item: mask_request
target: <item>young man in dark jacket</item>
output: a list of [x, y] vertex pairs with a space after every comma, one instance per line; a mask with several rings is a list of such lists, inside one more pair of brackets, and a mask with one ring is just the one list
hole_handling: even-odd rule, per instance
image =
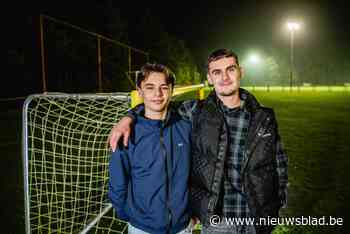
[[[219, 49], [210, 54], [208, 58], [207, 77], [209, 83], [214, 86], [215, 91], [209, 94], [208, 99], [201, 101], [188, 101], [183, 103], [178, 112], [192, 121], [192, 145], [190, 181], [190, 203], [192, 215], [200, 220], [203, 225], [202, 233], [271, 233], [274, 225], [266, 225], [269, 218], [277, 218], [281, 207], [286, 205], [287, 185], [288, 178], [287, 169], [287, 157], [283, 150], [278, 130], [276, 117], [272, 109], [261, 106], [252, 94], [245, 90], [240, 88], [240, 82], [242, 75], [242, 69], [239, 64], [238, 57], [231, 50]], [[117, 141], [115, 135], [127, 135], [131, 119], [126, 116], [112, 132], [110, 143], [113, 149]]]
[[174, 77], [165, 66], [158, 64], [146, 64], [142, 68], [137, 81], [137, 89], [144, 102], [144, 112], [135, 115], [134, 127], [127, 148], [122, 146], [111, 155], [110, 166], [109, 197], [119, 218], [129, 222], [128, 231], [133, 234], [148, 233], [185, 233], [189, 222], [188, 201], [188, 186], [190, 155], [190, 140], [191, 124], [183, 119], [175, 112], [171, 110], [169, 105], [174, 85]]

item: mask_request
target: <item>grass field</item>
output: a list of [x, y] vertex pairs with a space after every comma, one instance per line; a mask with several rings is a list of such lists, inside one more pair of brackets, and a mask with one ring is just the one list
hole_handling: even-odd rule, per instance
[[[283, 215], [298, 217], [305, 216], [319, 217], [323, 216], [343, 218], [344, 224], [348, 225], [350, 205], [350, 157], [350, 92], [321, 92], [313, 91], [293, 92], [269, 91], [252, 91], [261, 103], [274, 108], [276, 113], [283, 142], [289, 157], [289, 189], [288, 208], [283, 211]], [[3, 109], [0, 125], [2, 130], [0, 147], [1, 153], [1, 181], [2, 189], [1, 198], [2, 204], [1, 215], [3, 224], [1, 233], [24, 233], [23, 188], [22, 167], [20, 139], [21, 129], [21, 110], [12, 108]], [[286, 226], [278, 229], [278, 233], [348, 233], [349, 227], [345, 226]], [[180, 98], [184, 99], [193, 96], [193, 92]]]
[[[276, 112], [279, 123], [280, 132], [287, 152], [289, 157], [289, 190], [288, 209], [284, 212], [290, 216], [327, 216], [340, 217], [345, 220], [349, 220], [350, 196], [350, 182], [348, 178], [350, 177], [350, 161], [349, 157], [350, 153], [350, 95], [345, 93], [317, 92], [286, 93], [276, 92], [256, 92], [254, 93], [264, 105], [273, 107]], [[345, 233], [345, 227], [330, 227], [321, 226], [313, 228], [305, 227], [289, 227], [289, 229], [298, 229], [315, 230], [311, 233]]]

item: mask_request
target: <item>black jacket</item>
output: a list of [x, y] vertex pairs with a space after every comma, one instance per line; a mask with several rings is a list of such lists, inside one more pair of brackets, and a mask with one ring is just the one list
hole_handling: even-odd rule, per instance
[[[192, 209], [193, 215], [199, 218], [204, 225], [209, 225], [209, 219], [213, 214], [222, 215], [222, 189], [224, 170], [224, 164], [227, 152], [228, 133], [223, 114], [220, 110], [218, 101], [214, 92], [212, 92], [207, 99], [199, 102], [193, 117], [192, 142], [192, 168], [190, 178], [190, 204]], [[252, 216], [256, 218], [263, 217], [277, 217], [280, 208], [282, 204], [278, 191], [279, 185], [278, 176], [276, 168], [276, 143], [279, 136], [274, 111], [270, 108], [262, 107], [252, 95], [243, 89], [240, 89], [240, 94], [245, 100], [245, 106], [251, 115], [248, 134], [245, 149], [246, 159], [243, 163], [241, 174], [243, 190], [247, 194], [249, 208]], [[269, 233], [273, 227], [260, 227], [256, 226], [257, 233]]]

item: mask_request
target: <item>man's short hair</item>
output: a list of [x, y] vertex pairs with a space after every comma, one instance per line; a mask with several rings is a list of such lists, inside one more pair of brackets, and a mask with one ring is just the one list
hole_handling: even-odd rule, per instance
[[214, 61], [218, 60], [222, 58], [232, 57], [235, 58], [237, 64], [239, 65], [239, 62], [237, 54], [235, 54], [232, 50], [226, 49], [218, 49], [214, 51], [208, 56], [207, 63], [207, 68], [209, 71], [209, 64]]
[[136, 86], [139, 88], [141, 88], [141, 82], [145, 80], [151, 73], [155, 72], [164, 74], [166, 79], [166, 83], [169, 85], [170, 83], [172, 87], [174, 87], [175, 81], [175, 75], [164, 65], [156, 63], [146, 63], [146, 64], [142, 66], [141, 71], [138, 73], [136, 82]]

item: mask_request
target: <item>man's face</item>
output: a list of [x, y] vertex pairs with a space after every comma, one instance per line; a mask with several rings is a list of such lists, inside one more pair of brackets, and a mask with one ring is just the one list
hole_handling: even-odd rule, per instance
[[167, 85], [165, 74], [157, 72], [152, 72], [149, 76], [145, 78], [145, 80], [141, 82], [141, 88], [138, 88], [138, 91], [141, 97], [143, 97], [145, 109], [152, 112], [163, 112], [167, 107], [170, 101], [172, 90], [171, 84]]
[[213, 84], [216, 94], [219, 96], [231, 96], [235, 94], [238, 90], [240, 86], [240, 81], [242, 72], [241, 68], [237, 63], [235, 57], [225, 57], [209, 63], [208, 72], [207, 76], [209, 84]]

